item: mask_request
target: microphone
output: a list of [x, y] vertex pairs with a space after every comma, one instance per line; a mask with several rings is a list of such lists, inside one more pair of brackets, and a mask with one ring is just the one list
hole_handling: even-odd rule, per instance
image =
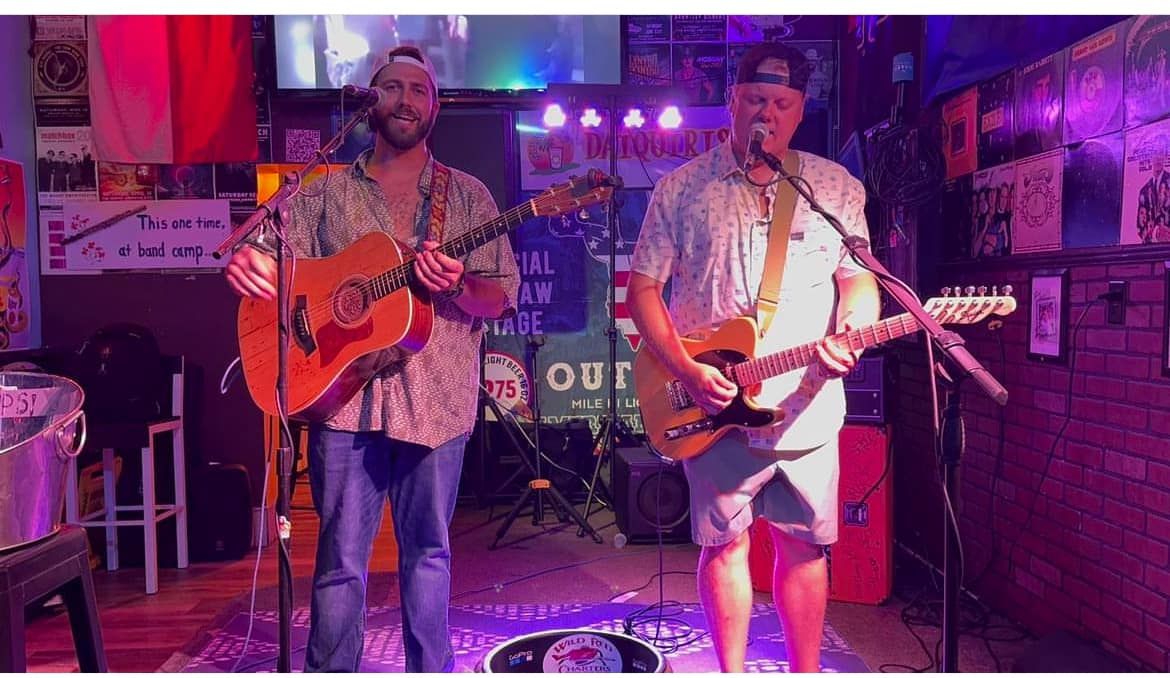
[[768, 135], [768, 127], [763, 122], [756, 122], [751, 125], [750, 130], [750, 140], [746, 151], [742, 168], [743, 172], [747, 174], [756, 158], [761, 157], [763, 153], [762, 146], [763, 139]]
[[377, 88], [366, 88], [351, 84], [347, 84], [342, 87], [342, 91], [345, 96], [354, 98], [358, 100], [360, 107], [367, 108], [372, 107], [376, 107], [381, 104], [385, 95], [381, 89]]

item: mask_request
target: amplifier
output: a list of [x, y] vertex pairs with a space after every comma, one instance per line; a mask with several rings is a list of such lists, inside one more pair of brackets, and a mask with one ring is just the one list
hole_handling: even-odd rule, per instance
[[892, 367], [893, 360], [884, 354], [864, 355], [853, 370], [842, 378], [845, 393], [846, 405], [845, 422], [850, 423], [868, 423], [885, 424], [888, 417], [885, 394], [885, 386], [888, 380], [888, 370]]

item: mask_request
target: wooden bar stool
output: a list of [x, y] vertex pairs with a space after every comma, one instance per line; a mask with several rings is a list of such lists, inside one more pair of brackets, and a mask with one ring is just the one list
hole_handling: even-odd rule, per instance
[[7, 553], [0, 553], [0, 673], [25, 672], [27, 667], [25, 640], [25, 606], [54, 593], [60, 594], [66, 604], [80, 670], [84, 672], [107, 672], [107, 666], [89, 562], [87, 538], [83, 528], [64, 525], [58, 533], [36, 543]]

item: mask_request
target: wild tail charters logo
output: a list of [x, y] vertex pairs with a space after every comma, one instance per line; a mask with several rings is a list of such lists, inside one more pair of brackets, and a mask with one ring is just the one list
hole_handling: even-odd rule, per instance
[[586, 633], [581, 633], [568, 636], [555, 643], [546, 653], [543, 660], [543, 672], [548, 673], [613, 673], [620, 672], [622, 667], [621, 655], [616, 646], [603, 636]]

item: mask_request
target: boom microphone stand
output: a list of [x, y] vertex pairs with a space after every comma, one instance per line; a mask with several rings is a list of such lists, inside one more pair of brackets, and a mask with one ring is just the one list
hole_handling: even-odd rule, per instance
[[278, 615], [279, 621], [277, 671], [283, 673], [291, 672], [291, 642], [292, 576], [290, 556], [291, 522], [289, 518], [292, 468], [292, 438], [288, 420], [288, 390], [287, 386], [289, 337], [289, 269], [285, 264], [285, 241], [288, 200], [301, 191], [303, 177], [310, 173], [340, 147], [345, 137], [365, 118], [368, 107], [377, 102], [367, 99], [336, 135], [297, 171], [285, 174], [280, 188], [222, 242], [212, 254], [213, 258], [220, 259], [258, 229], [269, 227], [275, 235], [275, 256], [277, 267], [277, 307], [278, 365], [276, 382], [278, 419], [280, 423], [280, 434], [277, 452], [278, 491], [276, 503], [276, 518], [278, 537]]
[[866, 239], [848, 233], [838, 219], [818, 203], [806, 181], [785, 171], [779, 159], [761, 149], [758, 154], [777, 175], [788, 182], [808, 203], [812, 209], [826, 219], [842, 236], [844, 244], [858, 263], [874, 274], [879, 284], [905, 309], [951, 361], [956, 371], [950, 372], [948, 396], [938, 443], [940, 458], [944, 471], [944, 488], [946, 503], [945, 529], [943, 622], [942, 626], [943, 646], [942, 667], [944, 672], [957, 672], [958, 644], [959, 542], [957, 513], [960, 505], [958, 476], [964, 441], [959, 395], [960, 381], [969, 376], [993, 401], [1002, 406], [1007, 403], [1008, 391], [968, 351], [962, 338], [955, 332], [943, 329], [925, 310], [907, 285], [894, 276], [873, 256]]

